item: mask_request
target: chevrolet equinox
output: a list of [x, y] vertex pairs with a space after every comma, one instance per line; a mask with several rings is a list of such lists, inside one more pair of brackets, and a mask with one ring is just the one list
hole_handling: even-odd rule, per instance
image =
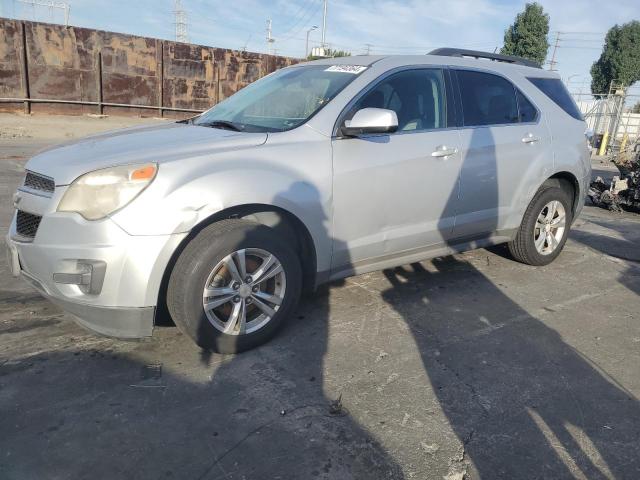
[[590, 162], [582, 116], [557, 75], [521, 58], [442, 48], [423, 56], [357, 56], [302, 63], [273, 72], [192, 119], [99, 134], [41, 152], [27, 162], [25, 180], [14, 196], [15, 214], [6, 240], [11, 270], [95, 332], [127, 339], [150, 336], [159, 314], [167, 311], [177, 326], [203, 348], [223, 352], [239, 352], [266, 342], [293, 312], [302, 293], [328, 281], [471, 249], [506, 243], [513, 258], [529, 265], [546, 265], [560, 254], [573, 220], [579, 215], [590, 176]]

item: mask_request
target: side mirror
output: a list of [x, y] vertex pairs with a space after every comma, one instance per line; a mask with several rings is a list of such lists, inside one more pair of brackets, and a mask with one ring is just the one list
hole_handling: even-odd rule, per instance
[[355, 136], [367, 134], [382, 133], [390, 133], [396, 131], [398, 127], [398, 121], [396, 113], [391, 110], [376, 108], [365, 108], [357, 111], [351, 121], [347, 120], [341, 129], [341, 133], [345, 136]]

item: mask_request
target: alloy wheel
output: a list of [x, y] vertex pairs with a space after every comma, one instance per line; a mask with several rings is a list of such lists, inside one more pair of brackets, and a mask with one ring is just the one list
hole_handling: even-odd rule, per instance
[[203, 309], [211, 324], [220, 331], [229, 335], [249, 334], [265, 326], [274, 316], [282, 304], [286, 289], [286, 275], [281, 263], [275, 256], [266, 250], [255, 248], [248, 248], [236, 251], [228, 255], [215, 265], [208, 277], [203, 290]]
[[537, 252], [543, 255], [548, 255], [554, 252], [558, 248], [563, 237], [566, 226], [566, 213], [565, 208], [561, 202], [556, 200], [552, 200], [543, 207], [536, 220], [534, 228], [534, 242]]

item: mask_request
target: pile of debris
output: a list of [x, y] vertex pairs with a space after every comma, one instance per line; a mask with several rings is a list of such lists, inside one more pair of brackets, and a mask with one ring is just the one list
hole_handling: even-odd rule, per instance
[[603, 208], [607, 208], [613, 211], [621, 211], [625, 208], [640, 211], [640, 139], [612, 160], [620, 172], [620, 176], [614, 176], [612, 180], [608, 185], [601, 177], [597, 177], [591, 184], [589, 190], [588, 195], [594, 204]]

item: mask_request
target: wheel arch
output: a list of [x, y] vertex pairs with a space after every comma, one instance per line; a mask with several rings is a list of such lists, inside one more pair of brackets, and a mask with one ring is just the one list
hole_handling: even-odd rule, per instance
[[215, 213], [195, 225], [174, 251], [164, 271], [158, 294], [156, 312], [156, 324], [164, 325], [163, 319], [169, 319], [170, 315], [166, 305], [166, 296], [169, 280], [175, 264], [180, 255], [186, 246], [201, 230], [214, 223], [226, 219], [248, 219], [275, 229], [281, 235], [294, 244], [294, 248], [299, 257], [303, 273], [303, 291], [310, 292], [316, 288], [317, 272], [317, 252], [315, 243], [309, 230], [302, 220], [289, 211], [281, 207], [265, 204], [254, 203], [230, 207]]
[[565, 190], [571, 195], [572, 201], [572, 218], [575, 218], [575, 214], [578, 210], [580, 195], [580, 188], [578, 180], [576, 176], [570, 172], [566, 171], [563, 171], [556, 173], [543, 182], [543, 186], [556, 186]]

